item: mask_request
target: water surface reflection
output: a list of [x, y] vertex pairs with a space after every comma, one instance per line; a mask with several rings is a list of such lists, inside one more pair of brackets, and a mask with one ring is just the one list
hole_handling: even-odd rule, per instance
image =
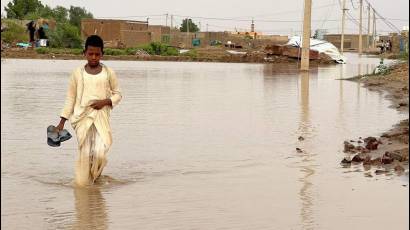
[[96, 186], [84, 187], [78, 187], [74, 186], [74, 190], [76, 218], [75, 217], [74, 229], [86, 229], [107, 230], [109, 225], [108, 224], [108, 216], [105, 199], [102, 194], [100, 185], [94, 185]]

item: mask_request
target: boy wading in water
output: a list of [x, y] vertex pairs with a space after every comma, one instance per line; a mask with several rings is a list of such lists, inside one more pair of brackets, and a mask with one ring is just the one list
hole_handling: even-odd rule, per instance
[[116, 75], [112, 69], [100, 63], [100, 60], [103, 54], [103, 41], [98, 35], [93, 35], [87, 38], [85, 45], [84, 54], [87, 59], [88, 63], [84, 66], [79, 67], [72, 72], [69, 83], [64, 107], [60, 115], [61, 120], [57, 127], [58, 131], [64, 128], [65, 121], [69, 119], [76, 134], [78, 145], [79, 155], [76, 162], [75, 173], [75, 180], [76, 184], [81, 186], [93, 184], [101, 174], [107, 162], [106, 155], [112, 143], [112, 137], [110, 125], [110, 113], [113, 107], [119, 103], [122, 97], [120, 91]]

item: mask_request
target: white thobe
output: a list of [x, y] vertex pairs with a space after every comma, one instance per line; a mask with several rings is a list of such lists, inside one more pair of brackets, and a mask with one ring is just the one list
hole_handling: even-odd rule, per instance
[[[105, 106], [98, 111], [89, 106], [96, 100], [111, 99], [113, 108], [119, 103], [122, 98], [115, 72], [111, 69], [103, 65], [103, 69], [99, 74], [93, 75], [87, 73], [83, 67], [76, 68], [71, 75], [66, 98], [65, 105], [60, 116], [70, 120], [71, 124], [75, 131], [78, 143], [79, 155], [76, 170], [76, 182], [83, 184], [85, 178], [90, 178], [89, 182], [93, 182], [100, 174], [106, 162], [105, 156], [112, 143], [112, 134], [110, 124], [110, 113], [112, 108], [109, 106]], [[91, 159], [96, 156], [95, 160], [85, 160], [87, 157]], [[97, 169], [94, 174], [91, 169]], [[77, 171], [81, 167], [81, 172]], [[103, 145], [104, 151], [101, 150]], [[78, 167], [79, 164], [83, 166]]]

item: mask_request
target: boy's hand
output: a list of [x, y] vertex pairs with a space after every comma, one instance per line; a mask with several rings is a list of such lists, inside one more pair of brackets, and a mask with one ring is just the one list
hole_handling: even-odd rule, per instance
[[110, 99], [107, 99], [103, 100], [98, 100], [94, 102], [90, 105], [93, 109], [99, 110], [103, 108], [103, 107], [107, 105], [111, 105], [111, 101]]

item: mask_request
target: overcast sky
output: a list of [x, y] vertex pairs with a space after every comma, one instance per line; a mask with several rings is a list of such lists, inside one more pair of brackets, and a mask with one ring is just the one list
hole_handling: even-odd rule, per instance
[[[202, 32], [206, 30], [207, 26], [209, 31], [238, 30], [238, 31], [249, 30], [252, 17], [255, 21], [255, 30], [267, 34], [299, 34], [302, 28], [303, 4], [304, 0], [288, 0], [284, 1], [262, 0], [241, 1], [235, 0], [208, 0], [204, 1], [184, 0], [174, 0], [170, 1], [158, 0], [141, 1], [129, 0], [104, 1], [99, 0], [41, 0], [42, 3], [54, 7], [58, 5], [67, 7], [71, 5], [84, 7], [97, 18], [118, 18], [134, 20], [145, 20], [148, 16], [150, 24], [171, 24], [171, 15], [174, 15], [173, 25], [180, 24], [183, 16], [191, 16], [194, 22], [201, 25]], [[341, 0], [313, 0], [312, 11], [312, 30], [318, 29], [326, 29], [333, 34], [341, 31]], [[368, 0], [381, 15], [389, 20], [399, 29], [409, 25], [409, 0]], [[359, 0], [346, 0], [346, 7], [352, 18], [359, 19]], [[377, 25], [377, 32], [384, 34], [393, 30], [379, 19]], [[346, 26], [346, 33], [358, 33], [358, 25], [347, 19]], [[1, 1], [2, 14], [5, 6], [11, 0]], [[367, 27], [367, 18], [363, 26]], [[363, 13], [367, 17], [367, 9]], [[165, 16], [168, 12], [168, 22]]]

